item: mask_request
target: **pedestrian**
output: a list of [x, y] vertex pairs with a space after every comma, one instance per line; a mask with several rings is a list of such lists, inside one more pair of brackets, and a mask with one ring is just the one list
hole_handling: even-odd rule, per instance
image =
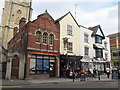
[[106, 69], [107, 78], [108, 77], [109, 79], [110, 74], [110, 70], [108, 66]]
[[96, 77], [97, 71], [96, 73], [96, 68], [93, 69], [93, 73], [94, 79]]
[[75, 71], [73, 69], [72, 72], [73, 81], [74, 83], [75, 75]]

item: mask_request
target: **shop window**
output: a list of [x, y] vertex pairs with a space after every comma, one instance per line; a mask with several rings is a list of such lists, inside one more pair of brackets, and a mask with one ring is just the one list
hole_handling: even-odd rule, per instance
[[49, 34], [45, 33], [43, 35], [43, 43], [46, 44], [47, 44], [47, 41], [48, 35]]
[[30, 59], [30, 74], [48, 74], [49, 72], [49, 60], [45, 59], [43, 60], [39, 58], [35, 59]]
[[85, 55], [88, 56], [89, 54], [89, 48], [85, 47], [84, 50], [85, 48]]
[[41, 33], [42, 32], [38, 31], [36, 33], [36, 42], [39, 42], [40, 44], [41, 38]]
[[100, 36], [96, 36], [95, 39], [95, 43], [99, 43], [102, 44], [102, 37]]
[[73, 35], [72, 25], [67, 25], [67, 34], [69, 35]]
[[87, 42], [88, 44], [88, 35], [84, 34], [84, 42]]
[[35, 74], [36, 66], [36, 59], [30, 59], [30, 74]]
[[53, 34], [50, 34], [49, 39], [49, 44], [52, 45], [53, 45], [54, 38]]
[[96, 49], [96, 58], [103, 58], [103, 50], [101, 49]]
[[68, 42], [68, 46], [67, 51], [69, 52], [73, 52], [73, 46], [72, 42]]

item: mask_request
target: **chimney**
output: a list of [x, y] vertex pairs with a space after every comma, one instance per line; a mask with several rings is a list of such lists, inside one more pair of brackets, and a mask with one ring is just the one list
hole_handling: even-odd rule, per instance
[[16, 28], [15, 26], [14, 29], [13, 35], [15, 36], [17, 34], [18, 30], [17, 26]]
[[19, 30], [20, 30], [25, 26], [26, 20], [24, 17], [20, 19], [19, 26]]

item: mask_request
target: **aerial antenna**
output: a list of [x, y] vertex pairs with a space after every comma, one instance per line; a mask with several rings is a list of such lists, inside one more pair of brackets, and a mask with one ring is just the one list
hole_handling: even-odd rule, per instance
[[75, 20], [76, 18], [76, 8], [77, 4], [75, 4]]

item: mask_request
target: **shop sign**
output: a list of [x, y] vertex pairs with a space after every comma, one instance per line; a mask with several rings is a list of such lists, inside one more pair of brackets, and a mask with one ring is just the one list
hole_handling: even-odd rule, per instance
[[37, 54], [46, 55], [57, 56], [59, 54], [51, 53], [39, 52], [30, 51], [31, 54]]

